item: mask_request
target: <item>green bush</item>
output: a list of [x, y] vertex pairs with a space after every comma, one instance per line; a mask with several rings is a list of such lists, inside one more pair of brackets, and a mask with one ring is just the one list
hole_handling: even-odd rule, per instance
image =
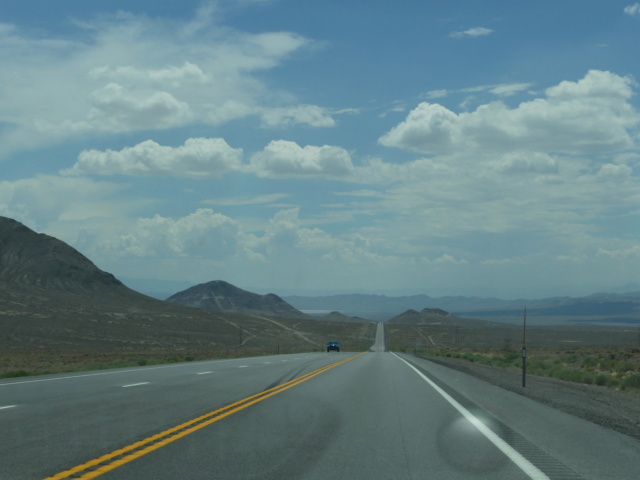
[[615, 378], [611, 377], [608, 377], [606, 383], [606, 384], [608, 387], [617, 388], [620, 386], [620, 381]]
[[618, 372], [625, 373], [631, 371], [635, 371], [636, 369], [634, 363], [630, 361], [620, 361], [622, 362], [618, 362], [617, 369]]
[[626, 390], [640, 390], [640, 374], [634, 374], [627, 377], [622, 380], [621, 385], [621, 389]]
[[527, 362], [527, 368], [530, 373], [537, 374], [545, 376], [549, 375], [553, 368], [552, 364], [544, 360], [538, 359], [532, 359]]
[[504, 357], [506, 362], [511, 363], [515, 361], [519, 361], [521, 358], [521, 352], [507, 352]]
[[27, 376], [31, 375], [27, 371], [23, 370], [16, 370], [7, 372], [3, 373], [0, 373], [0, 378], [14, 378]]
[[608, 379], [610, 378], [612, 378], [607, 375], [603, 374], [600, 374], [595, 377], [595, 381], [596, 385], [604, 386], [608, 385]]

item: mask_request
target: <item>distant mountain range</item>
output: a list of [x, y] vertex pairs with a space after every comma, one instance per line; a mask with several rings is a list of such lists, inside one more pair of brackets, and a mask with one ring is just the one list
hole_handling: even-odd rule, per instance
[[[345, 348], [359, 348], [362, 341], [373, 329], [367, 324], [354, 328], [339, 313], [323, 319], [306, 316], [275, 295], [255, 295], [223, 282], [209, 282], [207, 294], [200, 293], [199, 306], [207, 305], [206, 295], [219, 311], [213, 316], [210, 311], [148, 297], [125, 286], [111, 274], [103, 271], [72, 247], [56, 238], [35, 232], [19, 222], [6, 217], [0, 217], [0, 352], [5, 360], [11, 355], [13, 365], [22, 365], [30, 370], [63, 368], [61, 362], [82, 363], [95, 357], [120, 359], [120, 355], [158, 355], [172, 357], [197, 352], [207, 355], [232, 348], [249, 355], [251, 351], [270, 352], [322, 347], [329, 338], [340, 338]], [[275, 320], [236, 312], [243, 310], [281, 318]], [[8, 364], [0, 364], [0, 374], [12, 366]], [[190, 289], [192, 295], [200, 290], [197, 286]]]
[[53, 237], [35, 232], [18, 222], [7, 217], [0, 218], [0, 307], [19, 291], [29, 298], [40, 298], [43, 292], [58, 296], [61, 302], [65, 294], [91, 296], [91, 303], [75, 300], [78, 310], [100, 304], [106, 306], [118, 302], [124, 309], [153, 311], [167, 307], [168, 303], [215, 311], [242, 314], [325, 320], [336, 322], [359, 322], [371, 320], [398, 322], [399, 316], [410, 323], [416, 319], [406, 312], [412, 310], [423, 315], [424, 310], [451, 312], [452, 317], [474, 318], [512, 322], [520, 321], [525, 306], [531, 319], [561, 317], [568, 322], [596, 321], [616, 323], [640, 323], [640, 291], [621, 294], [601, 293], [579, 298], [560, 297], [532, 300], [505, 300], [490, 298], [451, 296], [434, 298], [427, 295], [392, 297], [381, 295], [351, 294], [313, 297], [291, 296], [282, 298], [275, 294], [260, 295], [243, 290], [224, 281], [218, 280], [194, 286], [173, 295], [165, 302], [152, 299], [127, 287], [112, 275], [99, 269], [87, 258], [67, 244]]
[[523, 317], [523, 309], [527, 308], [528, 315], [533, 317], [570, 316], [582, 317], [589, 316], [600, 316], [606, 321], [619, 321], [619, 323], [640, 323], [640, 292], [629, 292], [622, 294], [599, 293], [583, 297], [557, 297], [541, 299], [527, 299], [505, 300], [501, 299], [457, 296], [431, 297], [427, 295], [419, 295], [392, 297], [381, 295], [351, 294], [313, 297], [303, 296], [288, 296], [283, 298], [296, 308], [306, 313], [322, 314], [331, 311], [338, 311], [346, 315], [355, 316], [382, 321], [398, 316], [398, 312], [409, 310], [421, 311], [426, 308], [441, 309], [460, 317], [485, 319], [494, 318], [507, 321], [514, 321]]

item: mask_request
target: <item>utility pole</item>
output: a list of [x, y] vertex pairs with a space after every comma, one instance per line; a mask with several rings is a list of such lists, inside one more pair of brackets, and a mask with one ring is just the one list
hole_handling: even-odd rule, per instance
[[522, 387], [524, 388], [526, 385], [526, 307], [524, 307], [523, 331], [522, 356]]

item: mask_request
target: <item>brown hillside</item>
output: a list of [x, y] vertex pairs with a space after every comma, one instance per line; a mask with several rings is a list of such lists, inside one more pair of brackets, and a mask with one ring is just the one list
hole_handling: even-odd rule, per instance
[[44, 234], [38, 234], [15, 220], [5, 217], [0, 217], [0, 281], [18, 285], [37, 287], [47, 290], [54, 290], [72, 293], [123, 293], [129, 289], [112, 275], [101, 270], [79, 252], [62, 241]]
[[429, 324], [446, 322], [451, 323], [456, 320], [462, 320], [446, 311], [436, 308], [426, 308], [419, 312], [412, 309], [408, 310], [401, 314], [386, 321], [386, 323], [393, 324]]
[[200, 284], [178, 293], [168, 298], [167, 301], [174, 303], [220, 312], [230, 312], [257, 315], [262, 315], [295, 318], [303, 318], [307, 316], [274, 294], [261, 295], [246, 291], [224, 281], [217, 280], [206, 283]]
[[353, 325], [309, 319], [265, 318], [253, 315], [206, 311], [150, 298], [127, 288], [112, 275], [97, 268], [90, 260], [62, 241], [33, 231], [14, 220], [0, 216], [0, 374], [13, 371], [40, 372], [92, 367], [117, 362], [140, 362], [192, 358], [215, 358], [228, 355], [249, 355], [322, 349], [328, 338], [340, 338], [346, 349], [360, 350], [369, 347], [374, 330], [372, 324]]

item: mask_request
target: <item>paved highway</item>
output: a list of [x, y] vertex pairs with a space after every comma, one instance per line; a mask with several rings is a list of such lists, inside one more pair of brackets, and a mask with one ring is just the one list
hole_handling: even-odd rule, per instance
[[312, 353], [202, 362], [0, 381], [0, 478], [9, 480], [53, 478], [148, 479], [386, 479], [636, 479], [640, 468], [640, 442], [498, 388], [464, 374], [411, 356], [384, 352], [384, 336], [381, 328], [370, 353]]

